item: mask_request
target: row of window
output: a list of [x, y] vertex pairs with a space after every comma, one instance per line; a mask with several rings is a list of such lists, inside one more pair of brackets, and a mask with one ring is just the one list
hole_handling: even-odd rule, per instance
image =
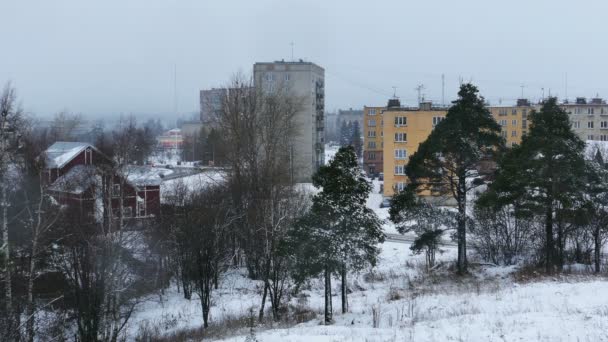
[[[601, 121], [600, 124], [600, 128], [604, 129], [608, 129], [608, 121]], [[580, 128], [580, 121], [573, 121], [572, 123], [572, 127], [575, 128]], [[592, 129], [594, 128], [594, 122], [592, 121], [588, 121], [587, 124], [587, 128]]]
[[[508, 132], [504, 130], [502, 132], [501, 130], [501, 135], [503, 138], [507, 138]], [[517, 137], [517, 131], [511, 131], [511, 137]]]
[[[575, 108], [574, 110], [574, 114], [582, 114], [586, 112], [587, 115], [588, 114], [595, 114], [595, 108], [586, 108], [586, 110], [585, 112], [584, 108]], [[605, 114], [608, 113], [607, 109], [606, 111], [602, 106], [602, 108], [598, 108], [600, 109], [599, 113], [601, 114]], [[569, 114], [572, 114], [572, 111], [570, 111]]]
[[[500, 108], [499, 111], [499, 116], [504, 116], [508, 115], [508, 108]], [[511, 109], [511, 115], [517, 115], [517, 110], [518, 109], [515, 108]], [[522, 109], [522, 115], [527, 115], [527, 109]]]
[[[266, 81], [267, 81], [271, 82], [275, 80], [275, 74], [273, 73], [266, 73], [265, 77]], [[284, 73], [284, 81], [290, 81], [290, 74], [286, 73], [285, 75]]]

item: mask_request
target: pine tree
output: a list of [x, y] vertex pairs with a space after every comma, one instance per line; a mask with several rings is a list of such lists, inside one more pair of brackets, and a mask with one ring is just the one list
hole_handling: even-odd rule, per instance
[[363, 144], [361, 136], [361, 131], [360, 126], [358, 121], [354, 121], [352, 125], [352, 128], [351, 143], [354, 148], [356, 152], [357, 158], [361, 158], [362, 156], [362, 148]]
[[457, 263], [459, 274], [467, 271], [466, 245], [467, 203], [467, 192], [485, 183], [479, 167], [482, 160], [490, 158], [495, 151], [503, 145], [503, 140], [498, 134], [501, 128], [492, 117], [485, 105], [483, 97], [479, 96], [477, 88], [471, 84], [463, 84], [458, 94], [458, 98], [449, 109], [445, 119], [438, 124], [429, 136], [427, 140], [420, 145], [416, 153], [412, 155], [406, 168], [406, 174], [415, 188], [419, 191], [430, 191], [454, 198], [458, 208], [458, 224], [456, 237], [458, 244], [458, 259]]
[[366, 200], [371, 190], [370, 184], [364, 179], [358, 166], [355, 152], [352, 146], [341, 147], [329, 165], [321, 167], [313, 177], [314, 187], [323, 188], [321, 192], [314, 196], [311, 209], [293, 234], [294, 248], [297, 248], [298, 262], [296, 278], [300, 280], [322, 274], [325, 281], [325, 323], [332, 323], [331, 284], [331, 275], [336, 272], [342, 276], [342, 311], [347, 311], [347, 271], [361, 269], [368, 264], [375, 265], [379, 251], [378, 244], [384, 241], [384, 235], [381, 229], [381, 222], [372, 210], [366, 206]]
[[342, 123], [340, 129], [340, 146], [346, 146], [350, 145], [350, 140], [351, 136], [347, 121], [342, 121]]
[[543, 217], [545, 234], [545, 266], [547, 273], [553, 272], [556, 262], [562, 263], [562, 253], [556, 253], [554, 225], [558, 224], [557, 239], [561, 252], [565, 238], [561, 232], [562, 223], [580, 201], [585, 183], [585, 162], [583, 157], [584, 143], [572, 130], [567, 113], [558, 106], [556, 98], [549, 98], [539, 111], [532, 111], [529, 117], [531, 126], [528, 134], [522, 138], [521, 145], [513, 147], [499, 162], [496, 179], [485, 194], [480, 198], [482, 202], [486, 201], [495, 205], [505, 205], [509, 203], [517, 203], [517, 210], [538, 214]]

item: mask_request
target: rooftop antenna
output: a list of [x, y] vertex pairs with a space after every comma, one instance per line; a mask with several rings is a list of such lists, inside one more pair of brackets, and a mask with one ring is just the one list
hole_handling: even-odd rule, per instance
[[442, 96], [441, 105], [444, 106], [445, 106], [444, 96], [445, 90], [445, 75], [443, 74], [441, 75], [442, 83]]
[[521, 86], [520, 84], [521, 90], [521, 99], [525, 98], [524, 97], [524, 90], [525, 86], [523, 83]]
[[565, 99], [567, 102], [568, 96], [568, 74], [566, 71], [565, 76]]
[[290, 44], [291, 48], [291, 60], [293, 63], [294, 59], [294, 43], [293, 40]]
[[425, 88], [423, 84], [419, 84], [415, 89], [417, 91], [418, 97], [418, 103], [422, 102], [421, 101], [421, 91]]
[[545, 98], [544, 87], [541, 88], [542, 94], [541, 100], [544, 101]]
[[393, 98], [395, 99], [399, 98], [396, 96], [396, 94], [397, 87], [396, 86], [392, 86], [392, 87], [394, 91]]
[[174, 63], [174, 112], [176, 119], [177, 117], [177, 106], [178, 108], [177, 99], [177, 76], [176, 67], [176, 63]]

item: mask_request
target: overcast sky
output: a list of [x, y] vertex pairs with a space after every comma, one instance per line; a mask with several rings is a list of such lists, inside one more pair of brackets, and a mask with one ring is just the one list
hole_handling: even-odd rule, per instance
[[478, 0], [357, 1], [315, 0], [304, 1], [200, 0], [115, 0], [93, 1], [71, 0], [0, 0], [0, 83], [12, 81], [26, 110], [43, 117], [64, 109], [87, 116], [126, 114], [172, 113], [174, 100], [174, 70], [176, 66], [178, 109], [180, 113], [198, 111], [198, 90], [225, 84], [236, 71], [250, 73], [254, 62], [290, 59], [293, 40], [295, 56], [318, 64], [326, 69], [326, 106], [328, 110], [369, 105], [383, 105], [397, 86], [397, 95], [407, 104], [416, 104], [416, 84], [424, 84], [426, 98], [441, 102], [441, 75], [445, 74], [445, 101], [454, 98], [460, 77], [479, 86], [482, 94], [494, 104], [510, 102], [522, 94], [536, 100], [544, 92], [564, 96], [568, 77], [568, 96], [608, 96], [607, 70], [608, 56], [608, 5], [607, 1], [518, 0], [500, 1]]

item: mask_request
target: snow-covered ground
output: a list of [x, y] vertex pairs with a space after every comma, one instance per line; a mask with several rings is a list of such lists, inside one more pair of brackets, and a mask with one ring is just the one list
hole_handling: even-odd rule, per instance
[[[327, 341], [579, 341], [608, 341], [608, 282], [602, 278], [573, 276], [560, 279], [539, 279], [534, 282], [517, 282], [512, 275], [518, 268], [512, 267], [472, 266], [472, 276], [458, 279], [448, 267], [456, 258], [456, 248], [447, 245], [437, 257], [439, 267], [431, 273], [426, 272], [423, 255], [412, 255], [409, 243], [388, 241], [382, 245], [378, 266], [349, 276], [349, 314], [340, 314], [339, 279], [333, 281], [334, 325], [322, 326], [323, 296], [323, 283], [315, 279], [295, 298], [289, 298], [291, 305], [307, 307], [318, 314], [317, 318], [290, 328], [266, 330], [259, 328], [256, 332], [257, 341], [269, 342], [306, 341], [316, 342]], [[202, 323], [200, 303], [194, 294], [193, 300], [185, 300], [174, 285], [163, 295], [148, 296], [138, 307], [129, 324], [129, 336], [134, 337], [140, 325], [154, 326], [161, 333], [173, 332], [185, 328], [198, 328]], [[262, 283], [247, 279], [245, 270], [233, 269], [223, 276], [220, 287], [213, 295], [210, 324], [219, 324], [223, 319], [249, 316], [252, 308], [256, 313], [261, 300]], [[374, 180], [372, 193], [366, 203], [383, 219], [388, 219], [388, 208], [379, 208], [383, 197], [379, 190], [381, 182]], [[221, 180], [221, 176], [200, 174], [179, 182], [190, 187]], [[224, 341], [241, 342], [245, 340], [249, 330], [243, 329], [226, 337]], [[384, 226], [385, 233], [396, 233], [394, 226], [387, 221]], [[337, 149], [326, 148], [326, 160], [330, 159]], [[311, 184], [300, 184], [302, 190], [315, 191]], [[168, 187], [180, 184], [167, 181], [162, 185]], [[374, 321], [374, 311], [379, 318]]]

